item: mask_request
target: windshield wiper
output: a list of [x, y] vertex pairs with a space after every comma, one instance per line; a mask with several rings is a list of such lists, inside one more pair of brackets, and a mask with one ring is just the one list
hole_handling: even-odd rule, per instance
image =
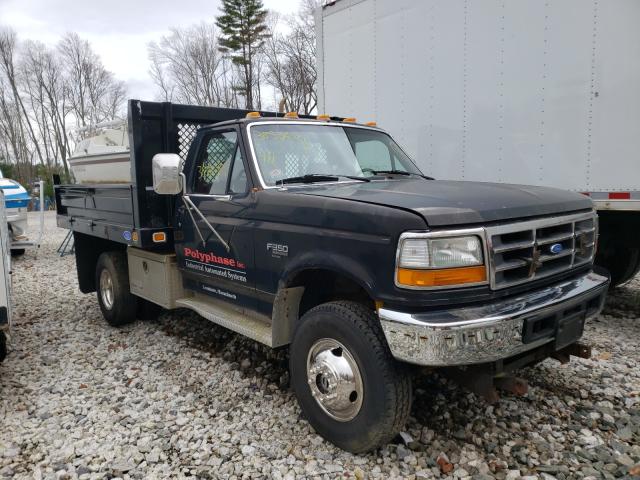
[[306, 175], [292, 177], [281, 179], [276, 181], [276, 185], [280, 185], [292, 183], [306, 183], [323, 182], [338, 181], [340, 177], [366, 182], [370, 182], [369, 178], [357, 176], [345, 175], [309, 174], [304, 174]]
[[349, 179], [361, 181], [365, 182], [369, 182], [371, 181], [369, 178], [360, 176], [342, 175], [338, 175], [341, 177], [347, 178]]
[[306, 175], [290, 177], [278, 180], [274, 183], [277, 185], [280, 185], [292, 183], [306, 183], [323, 182], [338, 181], [339, 177], [338, 176], [322, 174], [304, 174]]
[[417, 173], [404, 171], [400, 170], [370, 170], [373, 175], [386, 174], [394, 174], [408, 176], [412, 176], [412, 175], [421, 177], [428, 180], [433, 180], [433, 178], [428, 176]]

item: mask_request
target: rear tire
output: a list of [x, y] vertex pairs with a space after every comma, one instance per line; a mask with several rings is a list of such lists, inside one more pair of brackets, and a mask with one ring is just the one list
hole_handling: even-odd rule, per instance
[[7, 352], [7, 341], [5, 332], [1, 331], [0, 332], [0, 362], [1, 362], [6, 358]]
[[[392, 356], [377, 318], [372, 310], [356, 302], [341, 301], [322, 304], [308, 311], [301, 319], [294, 336], [290, 351], [291, 382], [304, 415], [315, 430], [326, 439], [343, 449], [355, 453], [366, 452], [390, 442], [404, 426], [410, 412], [412, 391], [410, 377], [406, 368], [395, 360]], [[340, 371], [340, 376], [331, 373]]]
[[97, 260], [95, 282], [98, 301], [103, 315], [107, 322], [112, 326], [122, 326], [135, 320], [138, 306], [137, 297], [130, 293], [128, 270], [125, 252], [103, 252]]
[[12, 257], [16, 257], [21, 256], [25, 254], [25, 249], [23, 248], [21, 249], [12, 249], [10, 250], [11, 254]]

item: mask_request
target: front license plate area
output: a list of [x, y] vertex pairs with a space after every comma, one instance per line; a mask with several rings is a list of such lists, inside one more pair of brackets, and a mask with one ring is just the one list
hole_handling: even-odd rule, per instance
[[574, 343], [580, 339], [583, 333], [585, 322], [586, 312], [581, 312], [570, 316], [560, 319], [557, 326], [555, 345], [555, 349], [558, 350]]

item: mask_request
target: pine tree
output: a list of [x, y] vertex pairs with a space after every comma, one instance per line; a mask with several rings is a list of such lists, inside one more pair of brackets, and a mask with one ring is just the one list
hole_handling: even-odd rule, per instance
[[220, 28], [223, 35], [219, 41], [221, 51], [230, 55], [233, 63], [240, 67], [243, 84], [238, 88], [246, 100], [246, 109], [254, 109], [253, 91], [258, 81], [254, 70], [255, 60], [261, 49], [265, 40], [269, 35], [267, 26], [265, 22], [267, 11], [263, 6], [262, 0], [222, 0], [221, 14], [216, 20], [216, 25]]

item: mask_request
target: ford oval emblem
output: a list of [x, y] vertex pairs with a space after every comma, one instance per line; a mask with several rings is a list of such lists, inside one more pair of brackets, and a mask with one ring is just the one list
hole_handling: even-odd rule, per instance
[[556, 244], [552, 244], [549, 248], [550, 253], [554, 254], [558, 254], [563, 251], [563, 247], [561, 243], [554, 243]]

